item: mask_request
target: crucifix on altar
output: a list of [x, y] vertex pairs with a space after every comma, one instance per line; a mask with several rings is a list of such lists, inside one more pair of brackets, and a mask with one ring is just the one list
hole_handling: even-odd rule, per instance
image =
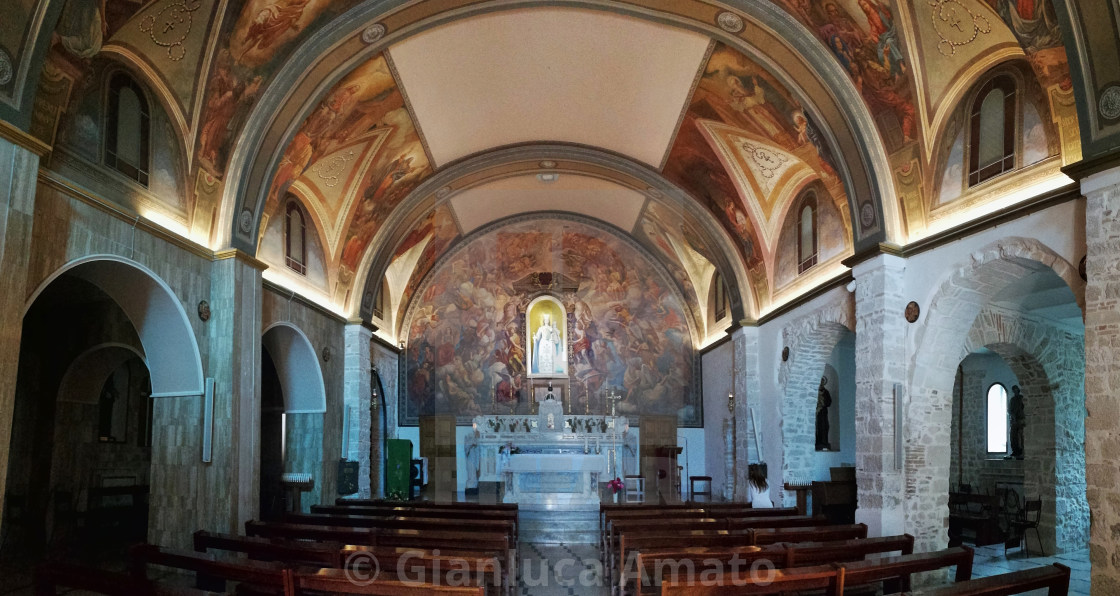
[[616, 417], [616, 408], [617, 402], [621, 401], [623, 397], [613, 387], [604, 398], [610, 402], [611, 417]]

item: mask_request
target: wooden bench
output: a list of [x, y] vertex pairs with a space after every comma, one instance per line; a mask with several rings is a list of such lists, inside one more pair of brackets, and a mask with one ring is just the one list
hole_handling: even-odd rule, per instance
[[749, 571], [742, 574], [719, 574], [712, 577], [667, 581], [662, 584], [661, 591], [662, 596], [720, 596], [769, 594], [824, 589], [827, 596], [843, 596], [844, 568], [828, 565], [786, 569], [760, 569], [753, 573]]
[[135, 578], [146, 580], [148, 565], [156, 565], [195, 572], [197, 588], [226, 593], [226, 582], [237, 582], [240, 593], [248, 586], [253, 593], [285, 595], [290, 588], [290, 579], [285, 573], [287, 566], [282, 563], [244, 560], [226, 560], [207, 554], [170, 549], [148, 544], [139, 544], [130, 548], [130, 569]]
[[719, 503], [706, 506], [696, 504], [671, 504], [663, 505], [649, 504], [624, 506], [613, 504], [601, 504], [600, 509], [600, 549], [606, 563], [606, 553], [612, 549], [609, 534], [612, 523], [616, 520], [645, 519], [665, 519], [668, 515], [675, 519], [718, 518], [727, 517], [782, 517], [798, 515], [796, 508], [766, 508], [754, 509], [749, 504], [737, 503]]
[[842, 564], [846, 571], [845, 587], [883, 582], [884, 593], [895, 593], [910, 588], [911, 574], [937, 570], [956, 565], [955, 581], [960, 582], [971, 578], [973, 562], [973, 550], [968, 547], [955, 547], [938, 551], [880, 558], [872, 561], [862, 561]]
[[34, 578], [34, 588], [36, 596], [57, 596], [59, 588], [66, 588], [67, 592], [77, 590], [113, 596], [209, 596], [217, 593], [190, 588], [164, 585], [154, 581], [135, 577], [131, 575], [62, 562], [53, 562], [36, 567]]
[[334, 567], [338, 566], [339, 554], [344, 545], [340, 543], [332, 543], [297, 541], [280, 541], [263, 538], [214, 533], [200, 530], [193, 534], [193, 546], [196, 552], [206, 553], [212, 550], [243, 553], [253, 560], [277, 561], [293, 566], [305, 566]]
[[517, 503], [485, 503], [450, 501], [399, 501], [383, 499], [353, 499], [341, 497], [336, 499], [335, 504], [343, 506], [356, 506], [360, 507], [385, 506], [421, 508], [446, 508], [450, 507], [467, 510], [518, 511]]
[[351, 544], [374, 544], [373, 530], [368, 528], [361, 528], [326, 526], [280, 522], [251, 521], [245, 523], [245, 532], [247, 536], [258, 536], [268, 538], [279, 538]]
[[443, 586], [425, 583], [377, 579], [370, 582], [354, 581], [354, 577], [345, 570], [337, 569], [321, 569], [319, 570], [299, 570], [291, 574], [292, 584], [291, 596], [299, 596], [312, 593], [353, 594], [384, 596], [426, 596], [430, 595], [463, 596], [485, 596], [485, 588], [481, 586]]
[[913, 554], [914, 536], [907, 534], [895, 536], [828, 541], [792, 543], [783, 543], [776, 545], [783, 549], [781, 567], [792, 567], [865, 560], [868, 555], [890, 553], [896, 551], [903, 555]]
[[1053, 565], [1017, 571], [998, 575], [958, 582], [945, 586], [923, 589], [906, 593], [913, 596], [1009, 596], [1039, 589], [1046, 589], [1049, 596], [1067, 596], [1070, 577], [1070, 568], [1055, 562]]
[[761, 527], [753, 529], [754, 544], [759, 546], [784, 542], [807, 542], [828, 541], [867, 538], [867, 528], [865, 524], [851, 524], [849, 525], [832, 525], [797, 527], [771, 528]]
[[512, 548], [517, 549], [517, 534], [516, 525], [508, 520], [448, 519], [435, 518], [418, 515], [375, 517], [346, 515], [310, 514], [286, 514], [284, 521], [290, 523], [336, 527], [346, 527], [380, 529], [411, 529], [431, 531], [453, 530], [463, 532], [486, 533], [502, 533], [507, 537]]
[[338, 568], [367, 571], [375, 560], [380, 572], [378, 577], [400, 581], [417, 581], [447, 585], [461, 585], [482, 586], [491, 594], [510, 593], [515, 586], [510, 585], [507, 570], [498, 557], [480, 551], [422, 550], [417, 548], [348, 545], [338, 552]]
[[658, 548], [635, 549], [636, 561], [633, 573], [623, 575], [619, 585], [622, 594], [632, 594], [632, 587], [637, 587], [636, 592], [642, 594], [659, 594], [663, 582], [678, 579], [679, 573], [694, 573], [693, 577], [701, 577], [704, 571], [710, 569], [715, 572], [727, 569], [734, 565], [748, 569], [756, 561], [768, 561], [779, 566], [785, 551], [778, 546], [762, 547], [714, 544], [708, 546], [694, 545], [690, 539], [687, 547], [681, 547], [680, 542], [673, 548], [662, 547]]
[[385, 517], [415, 515], [421, 517], [445, 519], [459, 519], [497, 521], [505, 520], [513, 523], [516, 531], [518, 520], [518, 512], [514, 510], [490, 510], [464, 509], [456, 507], [439, 507], [417, 508], [401, 506], [373, 506], [369, 507], [330, 505], [312, 505], [311, 513], [338, 515], [347, 515], [377, 517]]

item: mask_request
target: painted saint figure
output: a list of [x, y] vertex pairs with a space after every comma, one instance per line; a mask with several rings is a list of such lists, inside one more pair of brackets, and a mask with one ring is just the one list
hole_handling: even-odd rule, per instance
[[560, 365], [562, 361], [561, 348], [561, 333], [553, 323], [549, 314], [543, 314], [541, 325], [534, 336], [535, 349], [533, 355], [533, 368], [535, 372], [543, 374], [559, 373], [563, 371]]

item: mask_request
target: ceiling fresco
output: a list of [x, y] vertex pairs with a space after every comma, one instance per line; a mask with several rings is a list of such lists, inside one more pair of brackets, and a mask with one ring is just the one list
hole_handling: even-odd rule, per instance
[[[880, 240], [904, 244], [934, 233], [953, 216], [972, 217], [1002, 197], [1081, 158], [1081, 126], [1074, 94], [1083, 73], [1110, 72], [1108, 64], [1071, 68], [1062, 23], [1091, 13], [1088, 0], [1069, 7], [1046, 0], [937, 0], [907, 3], [884, 0], [788, 0], [720, 5], [698, 0], [583, 3], [407, 2], [395, 4], [334, 0], [10, 0], [0, 27], [0, 110], [14, 109], [31, 133], [50, 144], [102, 138], [80, 128], [98, 125], [99, 77], [118, 64], [139, 79], [166, 113], [166, 135], [175, 138], [158, 159], [176, 190], [146, 189], [144, 213], [163, 211], [190, 239], [213, 248], [258, 249], [283, 226], [268, 225], [290, 197], [305, 207], [322, 253], [322, 273], [284, 279], [341, 313], [356, 314], [369, 278], [387, 281], [384, 321], [397, 328], [425, 277], [463, 237], [504, 217], [562, 210], [582, 214], [627, 232], [664, 266], [700, 323], [711, 277], [719, 270], [747, 300], [746, 318], [756, 318], [834, 275], [841, 258]], [[1008, 64], [1034, 78], [1022, 167], [1032, 173], [992, 194], [954, 187], [963, 154], [957, 109], [986, 72]], [[585, 148], [629, 165], [667, 182], [661, 196], [648, 191], [657, 184], [575, 182], [566, 172], [556, 186], [532, 186], [534, 175], [465, 185], [447, 179], [443, 196], [424, 183], [471, 160], [525, 144]], [[829, 206], [822, 246], [834, 266], [792, 276], [778, 257], [795, 200], [810, 186]], [[97, 150], [69, 148], [49, 164], [95, 162]], [[15, 96], [20, 76], [34, 89], [34, 102], [21, 106]], [[76, 180], [100, 193], [105, 185]]]

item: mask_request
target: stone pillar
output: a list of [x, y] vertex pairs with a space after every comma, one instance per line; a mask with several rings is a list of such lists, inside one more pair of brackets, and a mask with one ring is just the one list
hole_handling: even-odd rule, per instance
[[1086, 198], [1086, 265], [1087, 281], [1085, 295], [1085, 404], [1087, 411], [1085, 426], [1086, 478], [1088, 503], [1092, 514], [1090, 533], [1090, 558], [1093, 573], [1092, 594], [1120, 594], [1120, 535], [1115, 526], [1120, 518], [1120, 470], [1116, 463], [1120, 450], [1120, 362], [1120, 166], [1085, 177], [1081, 181], [1081, 190]]
[[[757, 327], [741, 327], [733, 332], [733, 389], [735, 397], [735, 448], [734, 501], [747, 501], [747, 480], [748, 464], [759, 460], [756, 437], [754, 415], [758, 412], [761, 396], [761, 384], [759, 376], [759, 343]], [[770, 479], [772, 486], [778, 475], [771, 473]], [[774, 488], [771, 493], [773, 499], [780, 493]]]
[[0, 331], [0, 367], [0, 511], [4, 511], [4, 496], [7, 484], [8, 462], [14, 407], [16, 383], [25, 301], [30, 290], [26, 285], [33, 230], [36, 182], [40, 156], [47, 151], [46, 147], [17, 131], [9, 130], [6, 124], [0, 121], [0, 272]]
[[353, 322], [345, 327], [344, 394], [343, 402], [347, 413], [348, 427], [347, 431], [349, 439], [344, 454], [347, 459], [359, 462], [358, 498], [371, 498], [375, 493], [380, 494], [380, 482], [372, 477], [373, 469], [371, 465], [371, 430], [374, 423], [371, 414], [371, 380], [372, 376], [370, 348], [372, 331], [358, 322]]
[[895, 433], [903, 429], [896, 429], [894, 385], [906, 383], [906, 322], [902, 313], [906, 302], [903, 294], [905, 261], [897, 256], [882, 254], [854, 266], [856, 313], [856, 456], [858, 499], [856, 522], [868, 524], [869, 536], [884, 536], [904, 533], [903, 474], [900, 461], [895, 459]]

